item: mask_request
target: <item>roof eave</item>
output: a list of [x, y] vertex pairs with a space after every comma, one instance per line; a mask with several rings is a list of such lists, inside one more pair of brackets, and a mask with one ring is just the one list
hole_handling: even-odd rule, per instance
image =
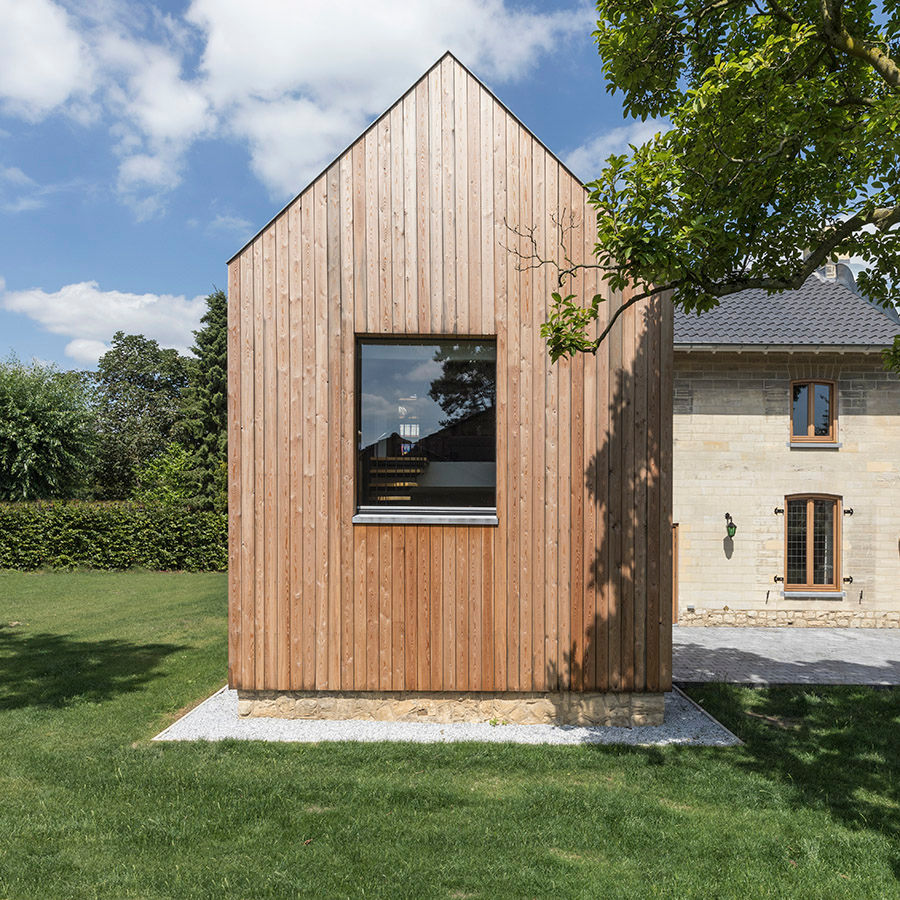
[[721, 352], [744, 353], [775, 353], [796, 352], [819, 353], [879, 353], [891, 344], [819, 344], [731, 343], [699, 342], [675, 342], [674, 346], [675, 352], [704, 352], [717, 353]]

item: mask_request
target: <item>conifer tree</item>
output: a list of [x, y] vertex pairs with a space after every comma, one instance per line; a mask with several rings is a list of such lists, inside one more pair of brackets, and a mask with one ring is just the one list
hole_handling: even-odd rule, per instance
[[181, 440], [192, 451], [194, 473], [197, 484], [198, 505], [204, 508], [224, 509], [226, 501], [227, 467], [227, 300], [223, 291], [217, 290], [207, 297], [207, 311], [201, 320], [203, 327], [194, 332], [195, 345], [192, 349], [196, 357], [191, 373], [191, 380], [185, 401]]

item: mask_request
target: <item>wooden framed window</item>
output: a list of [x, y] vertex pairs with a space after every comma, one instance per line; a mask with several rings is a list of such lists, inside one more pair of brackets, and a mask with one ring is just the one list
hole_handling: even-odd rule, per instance
[[840, 591], [841, 498], [827, 495], [796, 495], [785, 498], [785, 591], [795, 590]]
[[837, 441], [836, 388], [834, 381], [794, 381], [791, 385], [792, 406], [791, 411], [791, 442], [802, 442], [833, 443]]

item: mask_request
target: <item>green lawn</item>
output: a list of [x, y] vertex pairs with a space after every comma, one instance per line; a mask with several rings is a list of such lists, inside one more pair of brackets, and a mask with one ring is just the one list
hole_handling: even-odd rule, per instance
[[742, 749], [538, 748], [488, 745], [151, 745], [148, 740], [182, 709], [222, 685], [225, 669], [225, 576], [133, 573], [0, 574], [0, 898], [163, 897], [525, 897], [900, 898], [900, 691], [857, 689], [753, 691], [719, 686], [698, 687], [691, 692], [748, 742]]

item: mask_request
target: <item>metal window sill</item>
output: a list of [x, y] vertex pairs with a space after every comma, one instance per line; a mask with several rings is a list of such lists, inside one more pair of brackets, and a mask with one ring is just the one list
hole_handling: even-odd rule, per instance
[[352, 517], [352, 524], [365, 525], [433, 525], [456, 526], [497, 526], [499, 522], [496, 512], [472, 513], [449, 513], [443, 512], [421, 513], [359, 512]]
[[836, 450], [842, 447], [842, 442], [832, 442], [798, 441], [792, 441], [788, 443], [789, 449], [803, 449]]
[[839, 600], [846, 598], [846, 591], [823, 591], [791, 590], [782, 591], [784, 598], [832, 599]]

